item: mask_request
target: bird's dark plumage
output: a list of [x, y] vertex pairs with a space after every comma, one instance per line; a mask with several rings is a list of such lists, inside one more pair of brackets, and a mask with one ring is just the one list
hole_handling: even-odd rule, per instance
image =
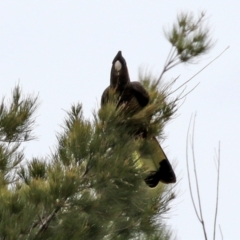
[[[138, 82], [131, 82], [129, 76], [127, 65], [125, 60], [122, 55], [121, 51], [119, 51], [113, 60], [111, 69], [110, 78], [110, 86], [104, 90], [101, 100], [101, 105], [108, 103], [109, 93], [110, 89], [113, 89], [118, 96], [117, 108], [124, 104], [127, 110], [134, 113], [138, 112], [146, 106], [149, 102], [149, 94], [142, 85]], [[149, 153], [144, 157], [146, 165], [150, 165], [149, 171], [149, 175], [145, 179], [145, 181], [149, 187], [156, 187], [159, 181], [166, 183], [176, 183], [176, 177], [171, 165], [157, 140], [154, 136], [150, 137], [150, 141], [148, 136], [148, 141], [146, 138], [146, 144], [149, 144]], [[147, 137], [147, 129], [139, 129], [135, 134], [144, 138]]]
[[[106, 88], [102, 95], [101, 101], [101, 105], [107, 103], [108, 99], [109, 90], [110, 88], [114, 89], [119, 96], [119, 101], [117, 107], [118, 107], [123, 103], [125, 102], [129, 103], [135, 97], [139, 104], [140, 109], [144, 107], [148, 104], [149, 100], [149, 95], [142, 85], [138, 82], [130, 82], [130, 80], [127, 65], [125, 60], [122, 56], [122, 54], [120, 50], [115, 57], [112, 62], [112, 66], [110, 76], [110, 87]], [[118, 60], [120, 62], [122, 66], [120, 70], [116, 70], [115, 65], [115, 64]]]

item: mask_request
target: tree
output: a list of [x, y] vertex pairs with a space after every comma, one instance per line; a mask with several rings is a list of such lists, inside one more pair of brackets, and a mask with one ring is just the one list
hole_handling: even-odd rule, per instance
[[165, 124], [173, 117], [182, 94], [173, 99], [170, 98], [172, 85], [176, 79], [165, 86], [162, 82], [162, 77], [165, 72], [176, 65], [183, 62], [190, 62], [208, 50], [209, 46], [208, 35], [206, 31], [201, 30], [201, 24], [204, 14], [195, 22], [191, 16], [185, 13], [178, 18], [177, 24], [167, 36], [172, 48], [162, 73], [159, 78], [155, 79], [148, 76], [140, 76], [140, 81], [147, 90], [150, 97], [149, 104], [138, 112], [130, 114], [127, 119], [121, 108], [116, 109], [116, 94], [110, 92], [108, 103], [99, 110], [94, 113], [94, 120], [90, 121], [84, 118], [81, 103], [74, 104], [64, 120], [62, 132], [57, 135], [58, 143], [48, 160], [36, 158], [23, 164], [24, 156], [23, 150], [20, 151], [21, 143], [35, 138], [33, 134], [34, 114], [37, 108], [37, 97], [29, 96], [23, 98], [19, 86], [14, 89], [12, 99], [9, 106], [2, 100], [0, 110], [0, 167], [1, 171], [0, 206], [0, 239], [169, 239], [171, 235], [164, 223], [164, 215], [170, 208], [169, 203], [176, 197], [169, 185], [159, 184], [155, 189], [150, 189], [143, 180], [147, 170], [139, 163], [140, 157], [139, 152], [145, 152], [143, 139], [137, 139], [128, 133], [143, 124], [151, 135], [163, 139], [163, 132]]

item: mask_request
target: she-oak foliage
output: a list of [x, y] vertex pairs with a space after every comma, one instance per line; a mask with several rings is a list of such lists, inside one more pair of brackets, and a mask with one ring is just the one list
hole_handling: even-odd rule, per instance
[[[48, 159], [40, 159], [34, 158], [27, 163], [21, 163], [24, 158], [24, 153], [20, 143], [33, 139], [34, 114], [38, 104], [37, 97], [23, 97], [18, 86], [14, 89], [11, 102], [7, 105], [3, 99], [0, 108], [0, 239], [125, 239], [169, 239], [171, 235], [164, 224], [164, 215], [169, 209], [169, 202], [176, 197], [168, 185], [160, 184], [155, 189], [150, 189], [143, 180], [145, 172], [139, 163], [138, 155], [139, 149], [144, 150], [143, 142], [127, 134], [129, 130], [144, 124], [152, 135], [163, 138], [163, 130], [165, 125], [172, 117], [177, 109], [177, 103], [181, 96], [170, 100], [171, 82], [168, 86], [162, 84], [161, 77], [173, 64], [178, 64], [178, 60], [184, 62], [174, 42], [170, 41], [175, 51], [171, 54], [175, 61], [170, 56], [159, 79], [154, 80], [147, 76], [139, 78], [141, 82], [150, 94], [150, 103], [142, 110], [126, 118], [121, 108], [116, 110], [116, 100], [113, 92], [108, 104], [95, 113], [93, 121], [86, 120], [83, 115], [81, 103], [72, 106], [65, 119], [62, 132], [57, 135], [58, 143], [54, 151]], [[188, 56], [189, 60], [194, 60], [197, 51], [187, 51], [194, 54], [193, 58]], [[175, 39], [177, 31], [173, 31]], [[182, 25], [178, 24], [179, 30]]]

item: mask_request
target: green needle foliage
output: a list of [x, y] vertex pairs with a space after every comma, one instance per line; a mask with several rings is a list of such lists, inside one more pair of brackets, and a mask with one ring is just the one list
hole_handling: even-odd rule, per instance
[[[113, 94], [108, 104], [98, 112], [94, 114], [94, 120], [90, 122], [84, 118], [81, 104], [73, 105], [64, 122], [62, 132], [57, 135], [58, 143], [54, 152], [47, 161], [35, 158], [26, 164], [16, 165], [17, 175], [14, 171], [15, 181], [8, 186], [6, 180], [0, 190], [1, 203], [0, 208], [0, 238], [5, 239], [169, 239], [170, 234], [163, 223], [163, 215], [169, 210], [169, 202], [174, 198], [174, 194], [166, 185], [160, 184], [156, 189], [150, 189], [144, 182], [144, 171], [139, 164], [138, 153], [144, 142], [133, 137], [129, 134], [129, 130], [144, 124], [157, 134], [161, 131], [161, 127], [175, 111], [170, 106], [167, 112], [163, 106], [168, 105], [164, 97], [164, 93], [160, 93], [156, 88], [149, 90], [155, 98], [151, 100], [151, 104], [141, 112], [134, 114], [126, 119], [122, 109], [116, 110], [116, 100]], [[6, 157], [1, 159], [1, 163], [10, 160]], [[30, 122], [29, 118], [23, 121]]]
[[[170, 208], [170, 202], [176, 197], [170, 185], [159, 184], [155, 189], [150, 189], [143, 180], [146, 173], [140, 162], [141, 154], [145, 154], [144, 139], [138, 139], [131, 134], [142, 128], [147, 129], [149, 134], [164, 139], [163, 132], [165, 125], [175, 114], [180, 96], [174, 99], [170, 99], [172, 83], [168, 85], [162, 85], [161, 76], [157, 80], [147, 76], [141, 76], [140, 80], [150, 94], [150, 103], [140, 111], [127, 112], [124, 105], [116, 110], [117, 100], [114, 93], [110, 94], [109, 102], [97, 112], [95, 112], [93, 122], [84, 118], [81, 104], [74, 104], [66, 115], [61, 131], [57, 136], [58, 143], [51, 155], [45, 159], [34, 158], [25, 164], [21, 163], [24, 158], [24, 152], [20, 149], [21, 143], [34, 139], [33, 131], [34, 117], [37, 106], [37, 97], [28, 96], [23, 98], [19, 86], [14, 89], [10, 103], [6, 104], [3, 99], [0, 109], [0, 239], [106, 239], [170, 239], [171, 233], [164, 223], [164, 219]], [[201, 33], [202, 38], [195, 34], [191, 43], [191, 38], [178, 39], [181, 34], [196, 30], [200, 21], [193, 26], [187, 15], [181, 15], [178, 20], [179, 26], [174, 26], [168, 37], [169, 41], [175, 48], [180, 62], [187, 62], [204, 53], [207, 48], [206, 44], [207, 34]], [[193, 47], [191, 51], [189, 45], [196, 46], [196, 40], [197, 44], [205, 47]], [[165, 65], [163, 73], [167, 71], [170, 65]]]
[[205, 26], [203, 29], [203, 25], [205, 18], [205, 13], [201, 12], [200, 16], [195, 20], [193, 15], [184, 13], [180, 14], [177, 19], [177, 23], [174, 24], [172, 30], [168, 32], [165, 32], [166, 37], [171, 44], [175, 51], [174, 56], [172, 60], [172, 67], [182, 62], [192, 62], [196, 60], [200, 56], [206, 53], [212, 46], [211, 40], [209, 38], [209, 31]]
[[16, 180], [13, 172], [17, 165], [24, 159], [24, 155], [23, 151], [19, 149], [21, 142], [25, 142], [31, 140], [35, 138], [33, 134], [33, 127], [35, 120], [33, 116], [38, 106], [37, 101], [37, 97], [30, 96], [22, 97], [20, 87], [16, 86], [12, 93], [12, 99], [10, 100], [10, 104], [6, 104], [4, 97], [0, 105], [0, 177], [0, 181], [4, 184], [8, 184]]

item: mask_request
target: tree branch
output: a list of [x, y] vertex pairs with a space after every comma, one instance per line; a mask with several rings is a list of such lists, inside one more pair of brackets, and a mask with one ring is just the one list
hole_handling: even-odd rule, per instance
[[216, 57], [207, 64], [195, 74], [182, 84], [174, 90], [168, 94], [168, 96], [172, 94], [177, 91], [184, 86], [189, 82], [195, 77], [199, 74], [210, 65], [222, 55], [225, 51], [229, 49], [230, 46], [227, 47]]
[[187, 136], [186, 141], [186, 162], [187, 166], [188, 180], [189, 187], [190, 193], [191, 198], [194, 209], [197, 217], [200, 222], [201, 222], [201, 220], [198, 213], [195, 202], [193, 196], [193, 194], [191, 184], [190, 174], [189, 167], [188, 152], [188, 143], [189, 139], [188, 141], [190, 127], [192, 118], [191, 116], [190, 122], [188, 128]]
[[36, 236], [38, 236], [42, 233], [47, 229], [49, 224], [54, 217], [55, 217], [57, 213], [61, 208], [60, 206], [57, 206], [54, 210], [46, 219], [47, 220], [44, 220], [40, 226]]
[[187, 134], [186, 151], [187, 170], [188, 175], [188, 179], [189, 187], [192, 203], [193, 204], [196, 215], [202, 226], [205, 239], [206, 240], [207, 240], [207, 235], [205, 226], [203, 218], [201, 202], [200, 195], [198, 179], [197, 174], [196, 165], [196, 161], [194, 147], [194, 139], [195, 125], [196, 113], [193, 120], [193, 126], [191, 142], [192, 155], [193, 159], [194, 169], [195, 181], [196, 183], [198, 200], [199, 210], [200, 214], [199, 215], [197, 209], [193, 196], [192, 189], [191, 185], [189, 168], [188, 159], [188, 145], [189, 131], [191, 123], [191, 118], [190, 121]]
[[219, 223], [219, 228], [221, 236], [221, 239], [223, 240], [224, 239], [223, 236], [220, 224]]
[[214, 227], [213, 240], [215, 240], [216, 228], [217, 216], [218, 210], [218, 206], [219, 190], [219, 184], [220, 168], [220, 141], [219, 143], [218, 149], [217, 162], [217, 186], [216, 201], [215, 215], [214, 222]]
[[191, 143], [192, 149], [192, 154], [194, 167], [194, 171], [195, 179], [197, 190], [198, 202], [200, 214], [200, 219], [201, 219], [200, 221], [202, 225], [203, 230], [205, 239], [207, 240], [207, 235], [204, 222], [202, 211], [202, 207], [200, 195], [199, 184], [197, 175], [196, 162], [194, 147], [194, 138], [195, 128], [195, 124], [196, 114], [195, 114], [193, 122], [192, 139]]

